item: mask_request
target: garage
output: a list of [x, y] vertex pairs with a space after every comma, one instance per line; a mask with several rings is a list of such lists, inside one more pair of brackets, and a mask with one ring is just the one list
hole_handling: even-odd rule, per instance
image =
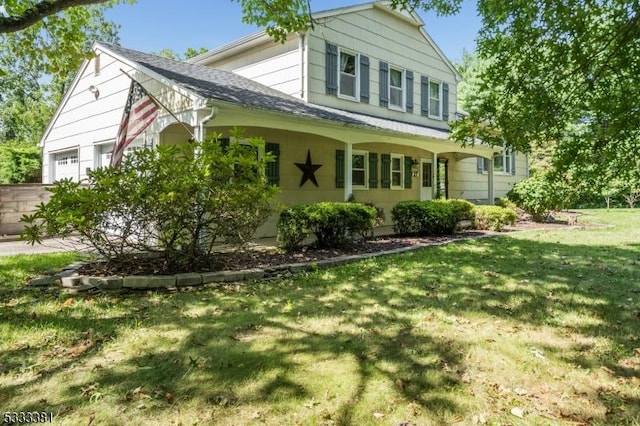
[[60, 180], [66, 178], [70, 178], [75, 181], [78, 181], [79, 171], [79, 164], [78, 151], [75, 150], [58, 153], [53, 156], [53, 180]]

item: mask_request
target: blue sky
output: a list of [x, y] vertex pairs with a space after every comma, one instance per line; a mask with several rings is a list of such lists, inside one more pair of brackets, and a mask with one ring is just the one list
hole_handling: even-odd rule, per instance
[[[212, 49], [257, 31], [257, 27], [242, 24], [240, 3], [228, 0], [138, 0], [134, 5], [120, 4], [107, 12], [107, 17], [121, 25], [120, 34], [121, 44], [126, 47], [147, 52], [155, 52], [168, 48], [178, 53], [183, 53], [189, 47], [197, 48], [204, 47]], [[472, 51], [475, 45], [475, 38], [480, 27], [480, 20], [476, 12], [476, 1], [465, 0], [460, 14], [452, 17], [439, 17], [432, 13], [420, 12], [427, 31], [449, 58], [455, 61], [460, 58], [464, 49]], [[362, 3], [367, 0], [311, 0], [312, 9], [316, 11]]]

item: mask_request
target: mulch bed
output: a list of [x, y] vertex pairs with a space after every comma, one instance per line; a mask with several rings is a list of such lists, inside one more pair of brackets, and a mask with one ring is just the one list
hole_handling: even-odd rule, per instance
[[[341, 256], [368, 253], [378, 253], [400, 248], [431, 244], [482, 236], [497, 233], [490, 231], [466, 230], [450, 236], [438, 237], [403, 237], [391, 235], [373, 238], [344, 249], [319, 249], [311, 247], [305, 247], [302, 251], [294, 253], [286, 253], [279, 249], [257, 246], [233, 252], [222, 252], [216, 253], [209, 259], [204, 259], [196, 270], [183, 268], [179, 266], [166, 264], [159, 259], [142, 256], [132, 256], [126, 263], [118, 264], [111, 264], [103, 262], [96, 262], [85, 265], [78, 272], [84, 275], [101, 276], [124, 275], [153, 275], [172, 274], [190, 272], [206, 272], [274, 267], [278, 265], [296, 263], [315, 262]], [[519, 219], [516, 224], [505, 229], [502, 233], [533, 229], [565, 228], [569, 226], [567, 221], [556, 220], [552, 222], [540, 223], [532, 222], [529, 218]]]

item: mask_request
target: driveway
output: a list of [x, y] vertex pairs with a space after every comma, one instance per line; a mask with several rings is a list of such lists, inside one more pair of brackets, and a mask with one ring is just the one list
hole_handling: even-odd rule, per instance
[[86, 249], [86, 246], [81, 245], [77, 240], [71, 238], [69, 239], [50, 239], [44, 240], [42, 244], [31, 245], [23, 241], [4, 241], [0, 240], [0, 257], [21, 254], [35, 254], [59, 252], [72, 251], [82, 251]]

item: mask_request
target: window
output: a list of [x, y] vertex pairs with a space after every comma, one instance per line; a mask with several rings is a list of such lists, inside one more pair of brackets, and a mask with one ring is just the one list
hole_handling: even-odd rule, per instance
[[391, 154], [391, 189], [402, 189], [404, 180], [404, 156], [396, 154]]
[[390, 107], [396, 108], [404, 110], [404, 72], [401, 70], [393, 68], [390, 68], [389, 75], [389, 103]]
[[437, 82], [429, 81], [429, 117], [440, 118], [441, 116], [441, 83]]
[[339, 95], [350, 99], [357, 100], [358, 98], [357, 90], [358, 86], [358, 55], [341, 50], [339, 51]]
[[352, 185], [354, 188], [365, 189], [367, 188], [368, 174], [368, 153], [364, 151], [355, 151], [354, 149], [352, 156]]
[[511, 174], [513, 168], [512, 161], [512, 157], [511, 153], [507, 150], [503, 150], [500, 155], [494, 157], [494, 172], [498, 172], [507, 174]]
[[78, 158], [77, 154], [74, 154], [70, 156], [69, 159], [70, 164], [78, 164]]
[[65, 156], [63, 157], [59, 157], [56, 161], [58, 166], [62, 165], [66, 165], [69, 164], [69, 157]]

